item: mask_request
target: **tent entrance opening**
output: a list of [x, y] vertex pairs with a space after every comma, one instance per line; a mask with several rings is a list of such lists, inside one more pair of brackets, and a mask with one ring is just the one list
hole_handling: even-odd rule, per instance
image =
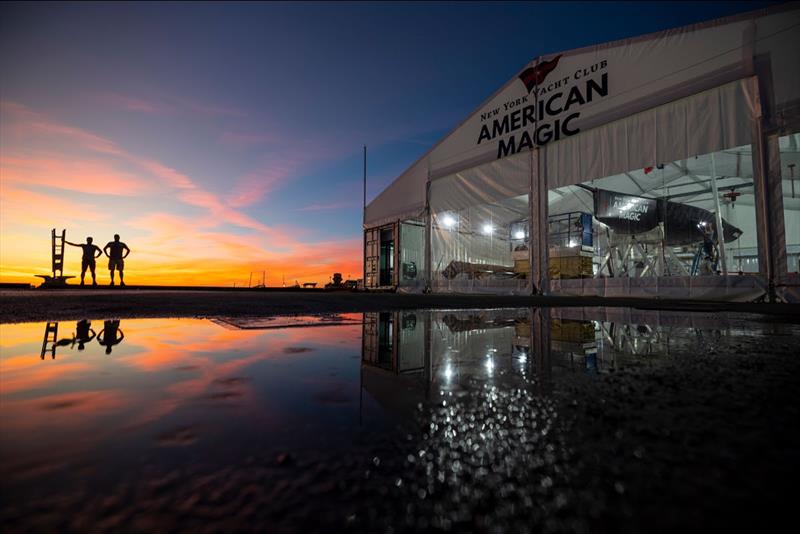
[[379, 282], [380, 286], [387, 286], [392, 285], [394, 278], [394, 249], [395, 245], [394, 238], [394, 232], [392, 228], [381, 229], [380, 238], [379, 273]]

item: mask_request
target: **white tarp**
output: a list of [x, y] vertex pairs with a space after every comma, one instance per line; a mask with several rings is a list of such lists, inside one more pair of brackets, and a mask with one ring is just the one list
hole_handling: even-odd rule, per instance
[[730, 83], [600, 126], [546, 146], [546, 168], [548, 189], [618, 174], [659, 164], [710, 153], [727, 148], [751, 144], [757, 104], [757, 87], [755, 79], [749, 78]]
[[428, 178], [427, 159], [420, 159], [411, 167], [395, 180], [371, 202], [366, 206], [365, 221], [367, 226], [372, 227], [395, 221], [416, 218], [425, 211], [426, 186]]
[[[757, 12], [557, 54], [532, 62], [386, 189], [367, 207], [366, 222], [369, 226], [414, 215], [424, 210], [427, 176], [434, 179], [527, 150], [531, 146], [553, 143], [606, 124], [596, 137], [582, 137], [573, 147], [582, 153], [580, 165], [592, 169], [617, 168], [603, 159], [608, 157], [637, 163], [619, 171], [656, 163], [660, 153], [691, 151], [697, 146], [717, 144], [702, 138], [707, 132], [688, 128], [699, 105], [706, 121], [731, 113], [742, 102], [751, 107], [755, 94], [749, 82], [735, 82], [754, 75], [762, 62], [766, 62], [772, 78], [767, 83], [769, 94], [765, 98], [773, 115], [797, 108], [800, 65], [796, 55], [800, 45], [800, 7], [795, 3]], [[722, 100], [680, 100], [711, 89], [721, 91]], [[645, 112], [673, 101], [675, 107], [649, 113]], [[568, 174], [548, 167], [554, 177]], [[725, 145], [736, 146], [741, 143], [725, 138]], [[724, 127], [713, 134], [727, 135]], [[629, 116], [625, 123], [613, 121]], [[737, 122], [735, 132], [744, 131]], [[678, 133], [661, 127], [678, 128]]]
[[740, 276], [689, 276], [634, 278], [594, 278], [567, 280], [551, 280], [550, 285], [553, 294], [564, 296], [629, 297], [633, 296], [670, 299], [698, 299], [749, 302], [763, 296], [766, 291], [766, 285], [761, 277], [748, 275]]

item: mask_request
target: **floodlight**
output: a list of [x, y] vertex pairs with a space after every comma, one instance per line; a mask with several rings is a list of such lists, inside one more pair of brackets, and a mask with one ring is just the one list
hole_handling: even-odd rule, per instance
[[489, 235], [491, 235], [492, 234], [494, 229], [492, 225], [490, 224], [485, 224], [483, 227], [483, 233]]
[[452, 228], [455, 224], [456, 223], [455, 219], [451, 216], [446, 214], [443, 218], [443, 222], [444, 226], [448, 228]]
[[449, 382], [453, 375], [452, 367], [449, 363], [445, 365], [444, 376], [448, 382]]
[[525, 235], [524, 231], [518, 230], [520, 231], [515, 232], [514, 237], [516, 239], [524, 239]]

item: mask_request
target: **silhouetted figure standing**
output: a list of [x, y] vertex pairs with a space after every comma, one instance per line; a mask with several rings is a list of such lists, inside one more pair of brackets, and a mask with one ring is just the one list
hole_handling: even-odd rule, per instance
[[91, 327], [91, 322], [85, 319], [78, 322], [76, 326], [75, 340], [78, 344], [78, 351], [84, 350], [84, 344], [93, 340], [97, 335]]
[[103, 253], [100, 248], [93, 244], [93, 237], [87, 237], [85, 244], [74, 243], [64, 240], [67, 244], [78, 247], [81, 247], [83, 251], [81, 267], [81, 280], [80, 285], [83, 286], [84, 284], [85, 273], [88, 267], [90, 269], [93, 282], [93, 285], [97, 285], [95, 272], [96, 264], [96, 258], [102, 255]]
[[99, 344], [106, 347], [105, 352], [107, 354], [111, 354], [113, 346], [119, 344], [124, 338], [124, 332], [119, 328], [120, 320], [106, 320], [104, 323], [104, 327], [98, 335], [97, 333], [97, 339]]
[[126, 244], [120, 241], [120, 236], [116, 233], [114, 236], [114, 241], [108, 243], [103, 249], [103, 250], [109, 258], [108, 268], [109, 268], [111, 280], [110, 285], [113, 286], [115, 285], [114, 277], [115, 269], [119, 271], [120, 286], [125, 286], [123, 275], [124, 265], [124, 260], [130, 252], [130, 250]]

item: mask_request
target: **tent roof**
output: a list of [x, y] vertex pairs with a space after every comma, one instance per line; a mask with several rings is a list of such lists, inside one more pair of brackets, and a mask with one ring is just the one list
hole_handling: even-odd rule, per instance
[[[446, 174], [450, 169], [430, 171], [430, 159], [440, 146], [462, 128], [469, 120], [480, 112], [518, 78], [514, 76], [486, 99], [419, 158], [368, 204], [365, 216], [365, 226], [371, 227], [420, 214], [425, 205], [425, 184], [433, 174], [438, 175]], [[615, 48], [625, 45], [699, 31], [798, 9], [798, 4], [794, 2], [751, 11], [651, 33], [587, 46], [561, 52], [547, 53], [548, 58], [556, 55], [571, 56]], [[471, 166], [468, 158], [453, 165], [462, 168]], [[541, 60], [543, 56], [537, 56], [524, 67], [529, 67]]]

